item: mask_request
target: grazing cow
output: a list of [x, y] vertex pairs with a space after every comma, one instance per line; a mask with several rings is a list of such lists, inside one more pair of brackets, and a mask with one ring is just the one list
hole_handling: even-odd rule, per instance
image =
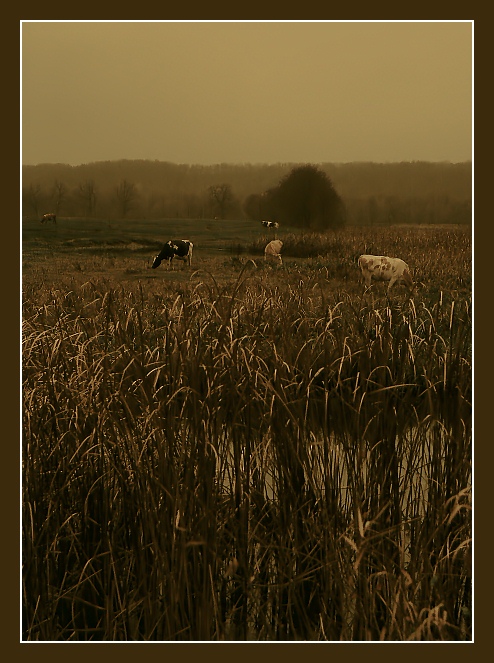
[[182, 260], [190, 266], [191, 266], [191, 260], [192, 256], [193, 244], [190, 240], [169, 240], [163, 247], [159, 254], [154, 259], [152, 266], [153, 269], [157, 268], [163, 260], [168, 260], [168, 270], [174, 257], [180, 260]]
[[403, 282], [412, 291], [414, 286], [409, 267], [404, 261], [398, 258], [393, 258], [385, 256], [361, 255], [358, 260], [358, 264], [360, 268], [365, 281], [365, 285], [369, 288], [372, 279], [385, 281], [389, 281], [388, 292], [396, 282]]
[[279, 227], [279, 223], [274, 221], [270, 221], [264, 220], [265, 221], [261, 221], [261, 223], [264, 227], [268, 228], [272, 228], [276, 229]]
[[273, 240], [267, 244], [264, 251], [265, 256], [265, 260], [272, 259], [277, 260], [282, 265], [281, 249], [284, 243], [280, 240]]
[[56, 223], [56, 214], [54, 213], [47, 213], [43, 215], [41, 219], [41, 223], [45, 223], [46, 222], [51, 221], [54, 223]]

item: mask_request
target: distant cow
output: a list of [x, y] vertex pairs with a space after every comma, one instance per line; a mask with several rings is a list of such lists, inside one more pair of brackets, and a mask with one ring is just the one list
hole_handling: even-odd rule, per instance
[[281, 249], [284, 243], [280, 240], [273, 240], [267, 244], [264, 251], [265, 256], [265, 260], [272, 259], [277, 260], [282, 265]]
[[276, 229], [279, 227], [279, 223], [274, 221], [270, 221], [264, 220], [265, 221], [261, 221], [261, 223], [264, 227], [268, 228], [272, 228]]
[[163, 247], [159, 254], [154, 259], [152, 266], [153, 269], [157, 268], [163, 260], [168, 260], [168, 268], [170, 268], [171, 262], [175, 258], [182, 260], [190, 266], [192, 257], [193, 243], [189, 240], [169, 240]]
[[56, 214], [54, 213], [47, 213], [43, 215], [41, 219], [41, 223], [45, 223], [46, 222], [51, 221], [54, 223], [56, 223]]
[[362, 255], [358, 258], [358, 263], [365, 281], [365, 285], [369, 288], [372, 279], [385, 281], [389, 281], [388, 292], [396, 282], [403, 282], [412, 291], [414, 286], [409, 267], [402, 259], [384, 256]]

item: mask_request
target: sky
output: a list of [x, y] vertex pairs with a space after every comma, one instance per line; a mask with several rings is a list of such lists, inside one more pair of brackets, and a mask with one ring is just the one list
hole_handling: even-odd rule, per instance
[[62, 163], [73, 165], [107, 160], [144, 159], [186, 164], [245, 164], [434, 161], [462, 162], [472, 159], [472, 63], [473, 22], [52, 22], [21, 22], [21, 159], [23, 164]]

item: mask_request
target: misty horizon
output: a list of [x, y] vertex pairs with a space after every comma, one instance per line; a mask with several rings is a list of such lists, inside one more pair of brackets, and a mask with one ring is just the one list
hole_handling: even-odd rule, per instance
[[317, 166], [330, 165], [337, 166], [374, 164], [375, 165], [390, 165], [404, 163], [422, 163], [439, 164], [443, 163], [453, 165], [472, 162], [471, 158], [458, 161], [453, 161], [446, 159], [438, 161], [422, 160], [378, 161], [362, 161], [358, 160], [334, 162], [330, 161], [317, 163], [313, 162], [258, 162], [254, 163], [250, 162], [206, 162], [202, 163], [176, 162], [165, 159], [147, 159], [143, 158], [135, 159], [123, 157], [119, 159], [105, 159], [94, 161], [88, 161], [79, 163], [53, 162], [23, 163], [22, 167], [53, 166], [68, 166], [76, 168], [82, 166], [89, 166], [104, 163], [133, 162], [145, 161], [162, 163], [177, 166], [202, 167], [227, 166], [250, 166], [254, 167], [271, 166], [295, 166], [310, 163]]
[[23, 21], [21, 33], [21, 67], [22, 99], [21, 160], [24, 165], [63, 164], [74, 166], [108, 161], [145, 160], [187, 165], [250, 164], [450, 162], [459, 163], [472, 160], [472, 61], [473, 21], [415, 22], [106, 22]]

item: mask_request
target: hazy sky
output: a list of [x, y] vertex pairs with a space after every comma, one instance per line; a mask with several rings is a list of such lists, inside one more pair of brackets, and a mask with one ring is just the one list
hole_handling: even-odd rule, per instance
[[147, 159], [193, 164], [238, 163], [277, 163], [374, 161], [379, 162], [423, 160], [457, 162], [472, 159], [472, 24], [468, 22], [382, 22], [378, 23], [304, 22], [192, 22], [23, 22], [21, 26], [22, 128], [22, 163], [59, 163], [78, 164], [104, 160]]

